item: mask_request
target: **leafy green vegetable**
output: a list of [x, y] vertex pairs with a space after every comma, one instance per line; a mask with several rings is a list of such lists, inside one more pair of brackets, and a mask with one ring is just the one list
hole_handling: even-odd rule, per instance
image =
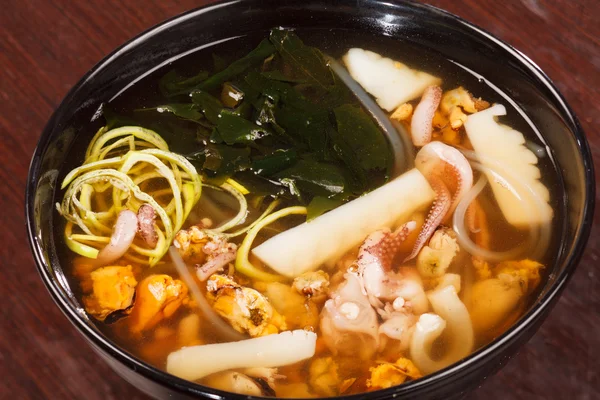
[[218, 132], [221, 138], [226, 144], [230, 145], [238, 143], [243, 143], [247, 144], [264, 137], [271, 133], [263, 127], [257, 125], [235, 114], [228, 110], [222, 110], [219, 116], [217, 127]]
[[287, 82], [292, 83], [307, 83], [308, 81], [304, 78], [291, 77], [278, 70], [274, 70], [272, 71], [262, 72], [261, 75], [266, 78], [272, 80]]
[[199, 111], [199, 107], [197, 104], [189, 103], [173, 103], [171, 104], [160, 105], [156, 107], [140, 109], [135, 111], [156, 111], [160, 113], [165, 113], [163, 112], [171, 113], [176, 116], [180, 118], [196, 122], [204, 118], [203, 112]]
[[159, 88], [164, 97], [169, 97], [183, 93], [191, 89], [207, 78], [210, 74], [206, 71], [200, 71], [195, 75], [191, 77], [185, 77], [181, 75], [175, 70], [171, 70], [160, 79], [159, 84]]
[[255, 107], [257, 110], [256, 123], [262, 125], [271, 125], [277, 132], [281, 134], [285, 133], [283, 128], [279, 126], [277, 122], [274, 114], [275, 106], [276, 101], [272, 98], [267, 97], [265, 96], [256, 102]]
[[379, 169], [383, 170], [387, 167], [389, 154], [387, 141], [379, 129], [368, 115], [359, 107], [348, 104], [339, 107], [334, 110], [336, 119], [338, 132], [343, 139], [354, 152], [361, 167], [365, 170]]
[[251, 168], [256, 174], [260, 175], [269, 176], [292, 166], [297, 161], [298, 157], [297, 152], [293, 149], [285, 150], [279, 149], [266, 156], [254, 159]]
[[302, 196], [301, 192], [298, 187], [295, 180], [290, 178], [281, 178], [279, 181], [282, 185], [286, 187], [291, 195], [297, 198], [297, 200], [301, 201], [302, 203]]
[[175, 137], [175, 145], [185, 152], [197, 145], [197, 151], [187, 156], [209, 182], [221, 183], [231, 177], [250, 190], [252, 197], [258, 202], [268, 196], [292, 199], [308, 206], [309, 220], [371, 190], [388, 179], [386, 167], [393, 161], [385, 137], [348, 88], [330, 69], [325, 58], [318, 49], [306, 45], [290, 30], [276, 29], [247, 55], [228, 65], [220, 57], [213, 55], [214, 72], [211, 76], [201, 73], [193, 77], [184, 77], [173, 71], [161, 78], [161, 91], [170, 94], [190, 94], [150, 109], [163, 112], [145, 113], [151, 126], [157, 126], [157, 132], [165, 132]]
[[344, 203], [344, 201], [340, 199], [336, 198], [330, 198], [319, 196], [315, 196], [311, 201], [307, 207], [307, 222], [312, 220], [317, 217], [331, 210], [336, 208]]
[[278, 81], [270, 80], [261, 75], [260, 73], [254, 71], [247, 74], [244, 81], [255, 91], [273, 99], [278, 99], [281, 103], [303, 110], [319, 111], [318, 107], [307, 99], [291, 85], [287, 83]]
[[292, 180], [300, 190], [300, 192], [306, 192], [317, 195], [326, 196], [342, 193], [346, 185], [345, 179], [343, 175], [336, 166], [311, 160], [300, 160], [295, 164], [289, 168], [274, 175], [276, 178]]
[[266, 195], [282, 197], [290, 197], [290, 194], [286, 186], [277, 181], [256, 175], [254, 172], [246, 170], [247, 171], [242, 171], [235, 174], [235, 180], [240, 183], [249, 190], [252, 194], [260, 196]]
[[196, 90], [191, 93], [192, 101], [199, 107], [208, 121], [213, 124], [217, 124], [219, 120], [219, 115], [223, 107], [219, 100], [208, 93], [204, 91]]
[[345, 138], [338, 133], [335, 129], [329, 129], [327, 132], [331, 142], [333, 151], [338, 157], [347, 167], [350, 172], [350, 179], [353, 187], [352, 190], [359, 193], [365, 190], [367, 185], [367, 179], [366, 174], [360, 163], [357, 155], [348, 142], [344, 140]]
[[302, 143], [297, 137], [290, 135], [286, 128], [282, 127], [277, 120], [275, 113], [277, 109], [277, 105], [276, 105], [278, 96], [271, 97], [265, 96], [256, 101], [255, 107], [257, 111], [255, 121], [257, 125], [264, 126], [270, 126], [275, 133], [277, 133], [279, 139], [288, 144], [301, 147]]
[[282, 107], [277, 110], [276, 117], [278, 122], [282, 126], [293, 136], [302, 140], [307, 147], [312, 152], [321, 160], [326, 160], [328, 151], [327, 148], [328, 143], [327, 130], [330, 125], [329, 120], [328, 110], [315, 110], [307, 111], [291, 107]]
[[249, 167], [250, 163], [250, 156], [251, 150], [247, 147], [243, 147], [239, 148], [220, 144], [209, 144], [203, 151], [187, 157], [191, 161], [202, 162], [202, 169], [212, 172], [211, 176], [223, 176], [230, 177], [236, 172], [241, 171]]
[[223, 83], [242, 73], [251, 67], [264, 61], [264, 59], [274, 53], [275, 49], [268, 40], [264, 39], [257, 47], [244, 57], [235, 61], [223, 70], [213, 75], [196, 86], [197, 89], [204, 90], [209, 90], [217, 88]]
[[305, 45], [296, 34], [291, 31], [282, 29], [272, 29], [269, 40], [273, 43], [278, 52], [292, 67], [296, 75], [305, 79], [310, 83], [317, 85], [324, 89], [333, 83], [332, 78], [332, 73], [326, 63], [319, 50]]

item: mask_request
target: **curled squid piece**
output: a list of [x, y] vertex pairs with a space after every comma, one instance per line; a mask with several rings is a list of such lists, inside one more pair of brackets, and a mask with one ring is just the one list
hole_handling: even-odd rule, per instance
[[335, 354], [355, 356], [364, 359], [368, 359], [376, 352], [378, 345], [378, 318], [367, 297], [363, 292], [363, 288], [360, 279], [352, 273], [345, 273], [344, 281], [326, 302], [321, 313], [320, 327], [327, 347]]
[[179, 280], [174, 279], [170, 276], [165, 274], [158, 274], [148, 276], [140, 282], [136, 291], [136, 299], [129, 319], [130, 327], [133, 332], [140, 332], [154, 326], [163, 319], [168, 318], [174, 314], [184, 302], [188, 301], [188, 290], [186, 285]]
[[431, 141], [433, 127], [432, 125], [435, 113], [438, 108], [442, 95], [442, 89], [438, 86], [430, 86], [425, 89], [421, 100], [414, 110], [411, 122], [411, 136], [413, 144], [419, 147], [423, 146]]
[[154, 225], [157, 216], [156, 212], [152, 206], [148, 204], [143, 204], [138, 210], [137, 214], [138, 224], [138, 232], [141, 237], [147, 245], [151, 248], [155, 248], [158, 242], [159, 237], [155, 228]]
[[203, 250], [207, 256], [206, 260], [203, 265], [197, 268], [196, 273], [198, 278], [202, 281], [206, 280], [213, 274], [222, 270], [230, 263], [236, 259], [237, 251], [237, 245], [233, 243], [228, 242], [226, 238], [216, 237], [203, 246]]
[[427, 311], [428, 307], [428, 302], [423, 289], [423, 282], [415, 269], [410, 267], [400, 267], [397, 272], [392, 269], [392, 261], [405, 241], [416, 227], [415, 221], [410, 221], [400, 226], [394, 233], [388, 229], [379, 230], [368, 235], [358, 252], [356, 263], [361, 282], [370, 302], [380, 313], [389, 314], [385, 309], [387, 303], [394, 303], [396, 308], [413, 313], [417, 315]]
[[241, 286], [228, 276], [220, 275], [215, 274], [211, 276], [207, 282], [208, 299], [212, 304], [213, 309], [220, 315], [227, 320], [236, 331], [243, 333], [247, 333], [252, 337], [264, 336], [286, 330], [287, 328], [285, 318], [275, 310], [266, 297], [256, 290], [251, 288]]
[[380, 342], [380, 351], [386, 350], [386, 353], [393, 352], [396, 354], [404, 352], [409, 348], [410, 342], [418, 317], [403, 307], [405, 302], [400, 296], [393, 304], [388, 303], [384, 310], [380, 310], [380, 314], [384, 322], [379, 326]]
[[[412, 337], [410, 348], [411, 359], [423, 374], [429, 374], [446, 367], [455, 362], [467, 356], [473, 348], [474, 336], [471, 320], [466, 307], [459, 298], [454, 285], [448, 285], [430, 292], [428, 297], [435, 314], [431, 313], [421, 314]], [[431, 351], [434, 341], [443, 335], [446, 345], [444, 354], [439, 358], [432, 358]]]

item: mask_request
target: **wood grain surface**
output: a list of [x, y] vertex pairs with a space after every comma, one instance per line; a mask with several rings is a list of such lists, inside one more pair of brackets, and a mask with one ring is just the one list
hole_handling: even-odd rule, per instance
[[[205, 3], [198, 0], [108, 0], [85, 1], [64, 0], [3, 0], [0, 4], [0, 222], [2, 229], [0, 252], [0, 399], [145, 399], [143, 395], [111, 371], [88, 347], [53, 303], [36, 272], [26, 239], [23, 198], [29, 161], [43, 126], [66, 93], [88, 69], [118, 45], [158, 22]], [[596, 0], [468, 0], [429, 0], [431, 4], [449, 10], [491, 32], [524, 52], [551, 77], [574, 109], [587, 133], [597, 166], [600, 156], [600, 2]], [[585, 257], [557, 306], [537, 334], [501, 372], [487, 380], [480, 389], [470, 395], [470, 399], [600, 399], [600, 291], [598, 266], [600, 255], [600, 216], [596, 213], [592, 234]]]

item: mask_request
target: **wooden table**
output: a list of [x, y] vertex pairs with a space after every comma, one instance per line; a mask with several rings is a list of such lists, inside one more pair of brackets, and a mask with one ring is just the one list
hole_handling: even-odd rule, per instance
[[[0, 14], [0, 209], [0, 219], [3, 232], [0, 247], [0, 399], [16, 398], [89, 399], [144, 399], [143, 395], [111, 371], [88, 347], [53, 303], [36, 272], [26, 239], [23, 202], [26, 177], [30, 158], [43, 126], [66, 93], [87, 70], [115, 47], [140, 32], [165, 19], [204, 3], [198, 0], [99, 0], [93, 1], [43, 0], [8, 0], [2, 2]], [[596, 162], [600, 160], [600, 3], [596, 0], [511, 0], [502, 2], [494, 0], [430, 0], [432, 4], [458, 14], [491, 32], [526, 53], [552, 78], [576, 112], [588, 136]], [[470, 399], [600, 399], [600, 291], [598, 266], [600, 255], [600, 216], [597, 212], [587, 252], [573, 279], [553, 312], [538, 333], [504, 369], [471, 395]]]

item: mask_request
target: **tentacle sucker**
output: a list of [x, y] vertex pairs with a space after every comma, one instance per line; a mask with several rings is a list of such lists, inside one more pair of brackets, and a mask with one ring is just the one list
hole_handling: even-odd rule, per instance
[[418, 235], [413, 249], [408, 257], [406, 257], [405, 261], [414, 258], [433, 234], [439, 225], [440, 225], [450, 209], [452, 196], [444, 183], [437, 176], [432, 176], [429, 180], [432, 188], [435, 192], [436, 196], [425, 222]]

